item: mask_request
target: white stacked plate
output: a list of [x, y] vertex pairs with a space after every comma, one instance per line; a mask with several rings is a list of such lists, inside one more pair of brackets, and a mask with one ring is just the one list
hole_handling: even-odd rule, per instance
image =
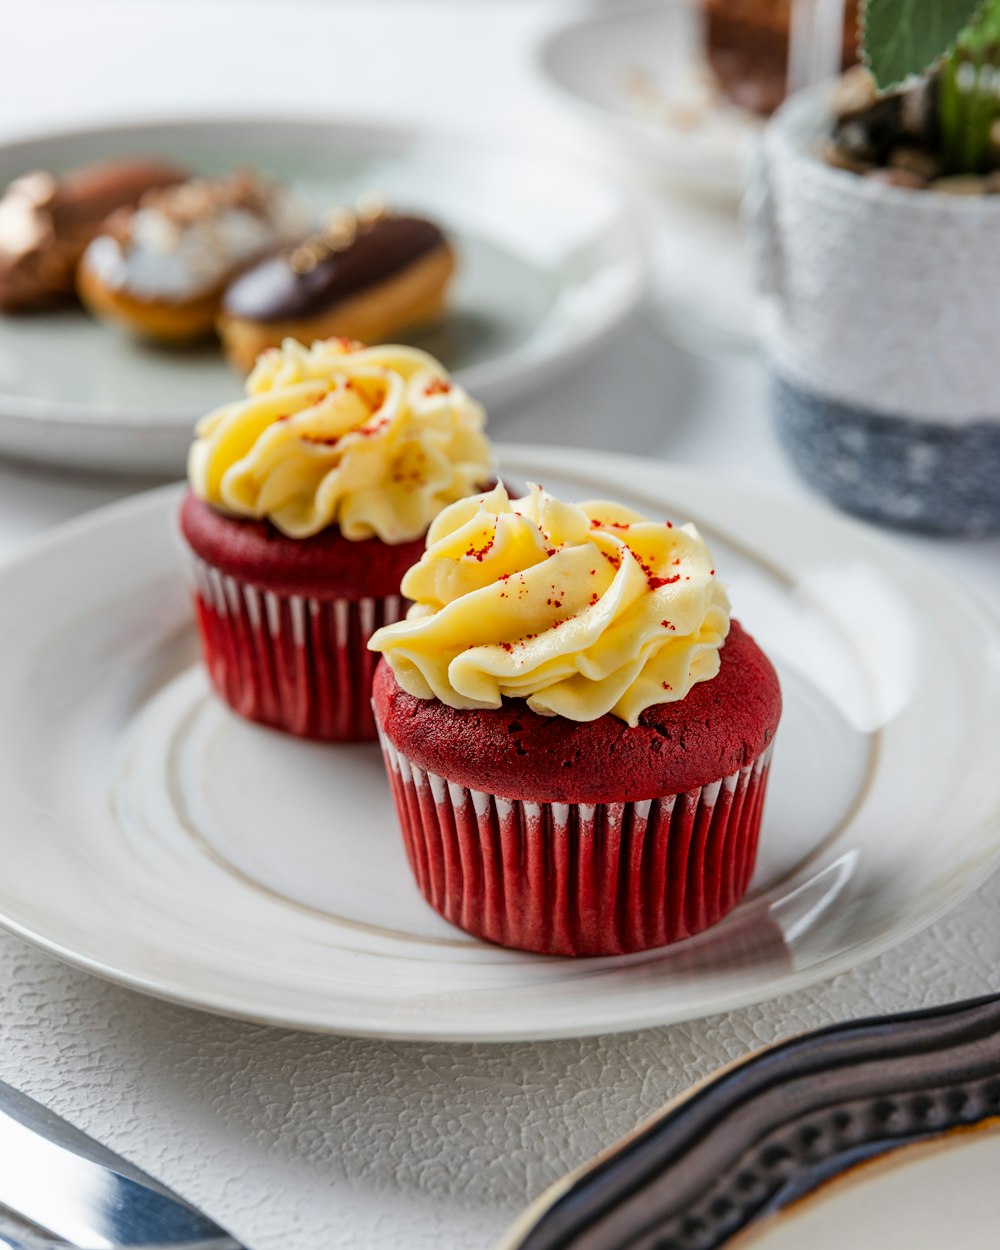
[[[56, 134], [0, 145], [0, 188], [32, 168], [61, 172], [97, 159], [137, 153], [168, 157], [198, 173], [213, 174], [248, 165], [285, 179], [320, 214], [375, 189], [395, 208], [427, 214], [441, 224], [456, 244], [461, 262], [450, 313], [440, 325], [410, 341], [438, 355], [461, 382], [492, 408], [526, 391], [607, 336], [636, 305], [642, 290], [644, 268], [638, 230], [627, 197], [607, 182], [582, 170], [501, 147], [416, 130], [309, 120], [239, 120], [167, 122]], [[0, 319], [0, 452], [74, 467], [180, 473], [194, 422], [211, 407], [236, 397], [242, 383], [213, 345], [189, 353], [146, 346], [76, 310]]]
[[178, 487], [138, 497], [57, 530], [0, 574], [0, 863], [0, 924], [65, 960], [144, 992], [218, 1012], [299, 1028], [388, 1037], [499, 1040], [603, 1033], [683, 1020], [767, 999], [849, 969], [928, 925], [982, 883], [1000, 860], [1000, 774], [996, 766], [996, 709], [1000, 700], [1000, 632], [962, 588], [855, 522], [690, 471], [605, 453], [502, 447], [500, 469], [510, 480], [538, 479], [566, 498], [618, 498], [650, 515], [694, 520], [710, 542], [729, 585], [735, 612], [777, 664], [784, 694], [757, 874], [746, 900], [716, 928], [675, 946], [624, 957], [577, 960], [539, 957], [486, 945], [451, 927], [425, 904], [410, 876], [378, 750], [374, 745], [332, 746], [304, 742], [243, 722], [211, 695], [200, 661], [174, 530]]

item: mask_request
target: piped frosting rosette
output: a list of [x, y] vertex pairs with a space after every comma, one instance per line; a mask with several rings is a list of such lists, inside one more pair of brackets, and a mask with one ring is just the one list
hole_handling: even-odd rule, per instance
[[189, 458], [189, 479], [196, 496], [233, 517], [266, 519], [290, 538], [305, 539], [335, 524], [347, 539], [378, 538], [393, 545], [419, 538], [442, 509], [480, 487], [492, 474], [483, 408], [450, 379], [442, 365], [427, 353], [401, 346], [366, 347], [348, 340], [330, 339], [305, 347], [292, 340], [262, 355], [246, 383], [246, 398], [214, 410], [199, 423]]
[[376, 736], [370, 700], [377, 658], [366, 646], [375, 630], [401, 618], [407, 606], [399, 591], [402, 575], [422, 553], [428, 525], [440, 510], [492, 479], [490, 447], [483, 432], [485, 415], [433, 357], [403, 346], [365, 347], [348, 339], [331, 339], [305, 347], [291, 339], [261, 356], [246, 385], [246, 397], [215, 410], [200, 422], [189, 456], [190, 490], [181, 508], [181, 530], [191, 554], [196, 606], [206, 663], [215, 689], [242, 716], [300, 736], [326, 741], [358, 741]]
[[534, 485], [526, 498], [511, 500], [502, 484], [486, 494], [461, 500], [439, 514], [430, 527], [425, 555], [403, 578], [402, 593], [414, 602], [405, 620], [378, 631], [368, 645], [383, 653], [402, 689], [419, 699], [433, 698], [457, 709], [498, 708], [504, 696], [524, 699], [534, 712], [580, 721], [593, 721], [609, 712], [635, 727], [644, 708], [683, 699], [694, 685], [718, 674], [721, 648], [730, 628], [727, 594], [716, 578], [711, 553], [694, 526], [651, 521], [621, 505], [607, 502], [563, 503]]

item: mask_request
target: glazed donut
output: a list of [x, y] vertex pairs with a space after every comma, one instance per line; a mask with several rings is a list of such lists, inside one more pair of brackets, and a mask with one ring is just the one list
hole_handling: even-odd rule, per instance
[[113, 321], [137, 335], [168, 344], [183, 344], [213, 333], [223, 291], [239, 269], [276, 247], [300, 239], [309, 225], [303, 209], [284, 187], [251, 171], [238, 171], [216, 179], [196, 179], [143, 197], [137, 208], [116, 213], [107, 223], [105, 231], [90, 243], [80, 264], [76, 281], [81, 300], [96, 316]]
[[28, 312], [74, 299], [76, 268], [87, 246], [100, 231], [106, 218], [117, 209], [136, 205], [145, 193], [183, 181], [189, 174], [172, 164], [145, 157], [93, 163], [59, 178], [42, 170], [29, 173], [12, 182], [0, 202], [0, 309], [9, 313]]
[[261, 352], [291, 337], [307, 345], [320, 339], [341, 338], [377, 343], [393, 339], [398, 332], [440, 317], [455, 267], [455, 254], [439, 227], [427, 219], [380, 210], [336, 215], [324, 232], [312, 235], [293, 248], [281, 249], [242, 272], [224, 294], [218, 326], [226, 354], [235, 366], [248, 372]]

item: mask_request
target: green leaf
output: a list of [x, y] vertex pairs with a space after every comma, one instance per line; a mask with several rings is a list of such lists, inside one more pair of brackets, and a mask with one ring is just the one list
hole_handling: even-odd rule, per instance
[[862, 51], [864, 62], [872, 72], [879, 88], [885, 90], [898, 85], [909, 77], [922, 74], [937, 64], [953, 47], [961, 35], [987, 7], [992, 7], [991, 0], [865, 0], [862, 16]]

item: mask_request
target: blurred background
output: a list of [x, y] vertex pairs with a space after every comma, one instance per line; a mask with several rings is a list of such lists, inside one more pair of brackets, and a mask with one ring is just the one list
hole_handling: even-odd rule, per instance
[[[548, 168], [550, 203], [563, 170], [582, 171], [626, 200], [645, 285], [639, 304], [615, 295], [622, 308], [559, 349], [559, 365], [524, 374], [525, 384], [489, 393], [493, 438], [610, 447], [758, 478], [777, 490], [806, 498], [806, 490], [780, 453], [768, 414], [749, 252], [740, 229], [740, 198], [765, 115], [782, 100], [789, 72], [795, 85], [821, 78], [852, 58], [854, 5], [837, 0], [659, 0], [593, 3], [547, 0], [94, 0], [35, 0], [30, 5], [7, 1], [4, 10], [8, 63], [0, 83], [0, 126], [6, 139], [50, 130], [160, 119], [319, 119], [336, 124], [362, 120], [435, 138], [462, 135], [482, 157], [498, 149], [531, 159], [513, 182]], [[114, 497], [140, 482], [73, 477], [52, 490], [47, 518]], [[497, 185], [485, 186], [477, 212], [482, 221], [530, 242], [534, 219], [497, 226], [511, 211]], [[34, 491], [47, 489], [48, 473], [20, 467], [6, 476], [5, 495], [21, 499], [26, 474]], [[585, 195], [573, 181], [566, 183], [567, 220], [578, 217]], [[25, 524], [20, 502], [0, 531], [4, 542]]]
[[[607, 418], [628, 386], [630, 421], [616, 424], [613, 441], [621, 449], [697, 460], [709, 412], [743, 410], [731, 431], [736, 459], [767, 457], [755, 419], [760, 382], [752, 366], [752, 310], [737, 226], [737, 193], [746, 127], [736, 109], [706, 107], [708, 65], [700, 50], [698, 4], [591, 4], [522, 0], [96, 0], [83, 6], [70, 0], [42, 0], [29, 5], [5, 4], [7, 46], [20, 49], [0, 83], [0, 124], [8, 136], [145, 119], [243, 116], [373, 121], [469, 136], [484, 149], [495, 142], [561, 165], [580, 164], [619, 184], [635, 201], [651, 292], [648, 303], [601, 346], [600, 359], [579, 359], [572, 370], [548, 381], [548, 412], [567, 412], [567, 426], [539, 418], [533, 401], [495, 414], [494, 438], [607, 444]], [[656, 46], [629, 22], [634, 13], [652, 20]], [[726, 357], [732, 369], [703, 368], [704, 353]], [[663, 100], [656, 79], [663, 66], [670, 82]]]

